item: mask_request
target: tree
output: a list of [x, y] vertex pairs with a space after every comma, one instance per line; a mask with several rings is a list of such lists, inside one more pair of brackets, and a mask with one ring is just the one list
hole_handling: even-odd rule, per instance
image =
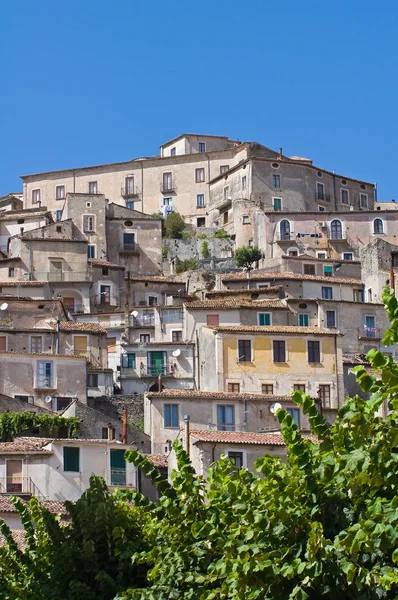
[[181, 239], [185, 227], [185, 223], [180, 213], [176, 212], [169, 213], [164, 221], [164, 226], [165, 234], [167, 238], [176, 239]]
[[237, 249], [235, 253], [235, 257], [236, 263], [239, 268], [243, 268], [249, 271], [251, 270], [254, 263], [259, 261], [262, 257], [262, 253], [257, 246], [244, 246]]

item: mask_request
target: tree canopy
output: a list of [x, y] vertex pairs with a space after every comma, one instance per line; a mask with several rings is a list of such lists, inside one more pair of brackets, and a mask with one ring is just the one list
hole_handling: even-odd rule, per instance
[[182, 238], [182, 234], [185, 228], [185, 223], [183, 218], [180, 213], [175, 211], [168, 214], [164, 221], [164, 227], [165, 237], [173, 239], [178, 239]]
[[237, 249], [235, 253], [235, 257], [236, 263], [239, 268], [244, 268], [250, 270], [255, 262], [260, 261], [262, 257], [262, 253], [257, 246], [244, 246]]

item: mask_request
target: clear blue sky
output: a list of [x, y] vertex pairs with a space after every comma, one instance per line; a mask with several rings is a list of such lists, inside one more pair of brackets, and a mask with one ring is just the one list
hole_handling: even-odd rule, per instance
[[0, 195], [21, 189], [19, 175], [117, 161], [156, 154], [161, 143], [184, 132], [227, 135], [247, 142], [254, 140], [276, 149], [282, 146], [285, 154], [311, 157], [317, 165], [353, 177], [378, 183], [379, 199], [398, 198], [396, 178], [398, 135], [397, 29], [398, 3], [394, 0], [375, 3], [368, 0], [291, 0], [211, 1], [95, 0], [2, 0], [0, 10]]

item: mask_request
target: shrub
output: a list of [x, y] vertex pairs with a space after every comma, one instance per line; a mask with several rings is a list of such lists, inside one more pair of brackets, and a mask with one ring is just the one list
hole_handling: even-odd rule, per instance
[[203, 258], [208, 258], [210, 255], [209, 249], [209, 245], [207, 240], [204, 240], [201, 245], [201, 253]]
[[221, 229], [214, 234], [214, 238], [220, 239], [230, 237], [230, 236], [225, 230]]
[[197, 261], [193, 259], [189, 259], [181, 260], [178, 257], [176, 260], [176, 272], [177, 274], [182, 273], [189, 270], [195, 270], [197, 267]]
[[166, 237], [172, 239], [181, 239], [185, 227], [185, 223], [180, 213], [176, 212], [171, 212], [164, 220], [164, 228]]

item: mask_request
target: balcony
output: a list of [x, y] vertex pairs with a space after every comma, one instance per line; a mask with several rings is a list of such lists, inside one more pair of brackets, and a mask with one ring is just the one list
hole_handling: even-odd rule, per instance
[[137, 315], [139, 316], [131, 316], [130, 322], [130, 326], [132, 327], [136, 327], [140, 328], [145, 327], [154, 327], [155, 323], [155, 316], [153, 312], [148, 314], [141, 313]]
[[126, 469], [124, 468], [115, 468], [110, 470], [110, 476], [109, 485], [112, 486], [121, 487], [125, 487], [126, 485]]
[[376, 327], [369, 327], [365, 325], [363, 327], [358, 329], [358, 338], [360, 339], [371, 340], [381, 340], [384, 334], [383, 331], [378, 330]]
[[119, 253], [124, 254], [139, 254], [139, 245], [136, 243], [124, 243], [119, 245]]
[[329, 194], [318, 194], [318, 192], [315, 192], [315, 200], [318, 201], [330, 202], [331, 200], [331, 195]]
[[97, 295], [96, 295], [94, 299], [94, 302], [96, 306], [101, 306], [105, 307], [116, 306], [118, 305], [118, 298], [109, 294], [101, 293]]
[[86, 271], [53, 271], [45, 272], [35, 271], [26, 278], [31, 281], [44, 281], [55, 282], [59, 283], [66, 282], [70, 283], [77, 282], [85, 282], [89, 280], [87, 269]]
[[140, 197], [141, 193], [140, 189], [136, 186], [132, 186], [126, 185], [121, 188], [121, 196], [126, 199]]
[[162, 182], [160, 185], [160, 192], [163, 194], [172, 194], [176, 193], [177, 189], [176, 183], [173, 181], [171, 182]]
[[64, 305], [65, 309], [72, 313], [83, 313], [85, 312], [83, 304], [77, 303], [72, 304], [64, 303]]
[[121, 369], [121, 379], [138, 378], [157, 378], [160, 376], [165, 378], [170, 377], [176, 377], [176, 371], [173, 364], [153, 365], [146, 365], [143, 361], [134, 367], [128, 365], [128, 359], [126, 355], [122, 356]]
[[290, 242], [296, 239], [296, 234], [293, 232], [285, 232], [277, 231], [276, 234], [276, 241], [281, 242]]
[[13, 475], [13, 476], [0, 477], [0, 494], [27, 495], [34, 496], [42, 500], [45, 499], [43, 495], [39, 490], [30, 477], [18, 476]]

